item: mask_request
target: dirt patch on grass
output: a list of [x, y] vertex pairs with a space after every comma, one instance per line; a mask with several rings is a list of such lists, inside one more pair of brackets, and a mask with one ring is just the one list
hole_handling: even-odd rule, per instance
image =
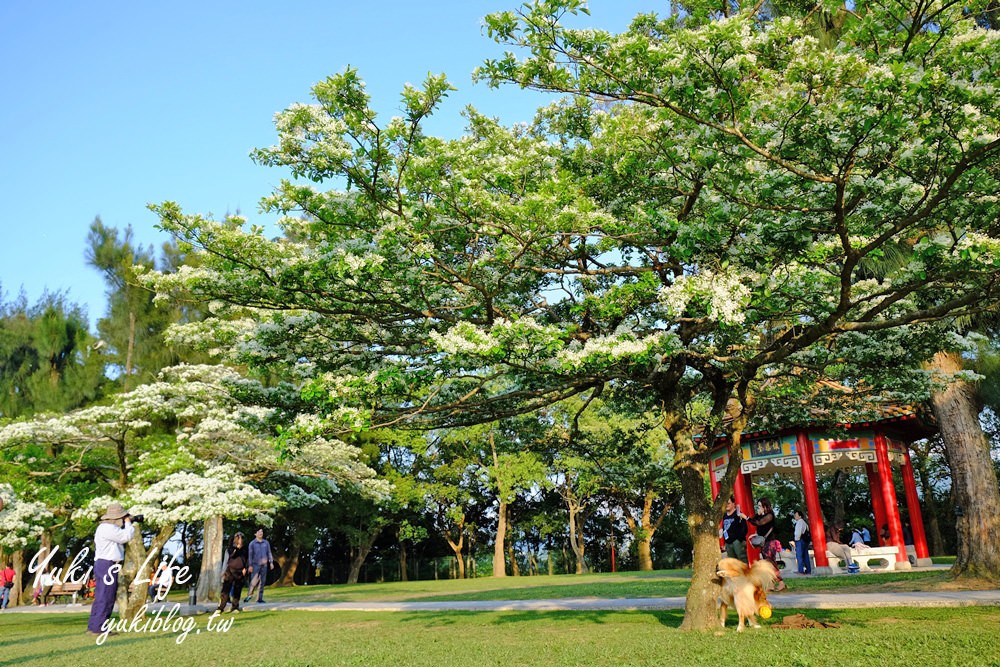
[[776, 629], [836, 629], [842, 626], [838, 623], [820, 621], [809, 618], [803, 614], [795, 614], [783, 617], [780, 623], [774, 624], [768, 627]]

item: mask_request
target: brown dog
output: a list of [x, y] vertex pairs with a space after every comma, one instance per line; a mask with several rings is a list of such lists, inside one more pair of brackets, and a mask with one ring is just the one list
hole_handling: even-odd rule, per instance
[[717, 574], [722, 580], [719, 599], [721, 627], [725, 627], [728, 607], [735, 606], [739, 619], [738, 632], [743, 632], [745, 620], [754, 627], [760, 627], [756, 620], [756, 616], [765, 606], [769, 615], [770, 607], [767, 601], [766, 592], [778, 577], [778, 573], [772, 564], [765, 560], [759, 560], [751, 567], [742, 561], [734, 558], [723, 558], [717, 566]]

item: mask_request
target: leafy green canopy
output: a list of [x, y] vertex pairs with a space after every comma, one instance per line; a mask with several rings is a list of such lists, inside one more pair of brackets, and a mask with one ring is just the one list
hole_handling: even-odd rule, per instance
[[13, 419], [48, 411], [73, 409], [100, 397], [105, 389], [104, 364], [95, 341], [89, 334], [86, 313], [79, 305], [72, 303], [64, 293], [46, 293], [32, 306], [23, 294], [9, 302], [0, 288], [0, 415], [0, 419]]
[[[423, 425], [469, 423], [521, 412], [609, 383], [658, 399], [680, 419], [698, 392], [711, 392], [716, 420], [734, 391], [742, 394], [765, 369], [791, 368], [797, 373], [873, 373], [849, 367], [855, 359], [891, 368], [924, 356], [941, 344], [925, 324], [996, 305], [1000, 262], [997, 240], [1000, 121], [995, 103], [1000, 54], [997, 34], [978, 29], [962, 7], [933, 3], [935, 12], [910, 11], [901, 3], [861, 8], [844, 19], [840, 41], [829, 49], [818, 44], [809, 19], [768, 18], [750, 11], [702, 20], [638, 16], [625, 34], [562, 28], [559, 18], [582, 7], [576, 0], [551, 0], [487, 18], [488, 33], [519, 51], [485, 63], [477, 76], [494, 85], [511, 83], [572, 96], [541, 111], [533, 124], [507, 128], [469, 108], [467, 133], [454, 141], [424, 135], [420, 125], [450, 88], [442, 76], [402, 93], [403, 115], [381, 123], [353, 69], [314, 86], [315, 104], [295, 104], [277, 116], [278, 144], [254, 153], [261, 164], [290, 167], [295, 177], [262, 201], [265, 209], [282, 215], [283, 238], [270, 240], [235, 217], [218, 222], [182, 213], [172, 202], [155, 207], [165, 228], [202, 252], [203, 265], [147, 278], [163, 293], [193, 293], [229, 316], [241, 311], [246, 318], [180, 327], [174, 335], [230, 350], [240, 362], [298, 372], [307, 396], [346, 429], [410, 420]], [[328, 191], [317, 186], [325, 180], [347, 185]]]

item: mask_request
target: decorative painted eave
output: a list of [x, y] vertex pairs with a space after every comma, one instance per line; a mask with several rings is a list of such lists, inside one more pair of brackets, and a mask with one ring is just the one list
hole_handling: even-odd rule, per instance
[[[875, 444], [876, 436], [882, 436], [886, 440], [890, 465], [903, 465], [909, 443], [932, 434], [935, 429], [922, 418], [919, 409], [905, 406], [886, 406], [882, 418], [850, 423], [824, 424], [818, 421], [801, 426], [791, 426], [775, 430], [765, 430], [742, 433], [741, 438], [742, 461], [740, 470], [745, 474], [793, 474], [802, 470], [798, 441], [800, 433], [812, 442], [813, 464], [817, 470], [850, 468], [877, 463]], [[710, 467], [717, 480], [721, 478], [728, 464], [728, 436], [720, 436], [710, 457]]]

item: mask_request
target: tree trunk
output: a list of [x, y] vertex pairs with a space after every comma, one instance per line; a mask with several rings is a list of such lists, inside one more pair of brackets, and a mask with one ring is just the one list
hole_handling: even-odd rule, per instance
[[16, 575], [14, 586], [11, 590], [9, 604], [16, 606], [28, 603], [25, 593], [26, 589], [23, 584], [23, 578], [26, 570], [25, 566], [24, 551], [22, 550], [13, 551], [12, 558], [12, 567], [14, 568]]
[[569, 539], [571, 548], [575, 556], [576, 563], [575, 570], [575, 574], [582, 574], [586, 572], [586, 566], [584, 558], [585, 554], [585, 545], [582, 524], [582, 512], [579, 505], [574, 502], [568, 501], [569, 517]]
[[512, 576], [516, 577], [520, 577], [520, 571], [516, 556], [516, 553], [513, 545], [510, 545], [508, 549], [509, 551], [509, 557], [511, 564]]
[[131, 376], [133, 372], [133, 359], [135, 343], [136, 321], [135, 311], [129, 310], [129, 334], [127, 348], [127, 352], [124, 371], [124, 380], [123, 387], [126, 392], [131, 389], [130, 382]]
[[143, 606], [147, 603], [149, 581], [154, 570], [158, 563], [161, 549], [174, 533], [175, 523], [161, 528], [159, 532], [153, 539], [148, 552], [145, 547], [143, 537], [139, 526], [137, 526], [133, 536], [126, 546], [124, 559], [119, 577], [117, 600], [120, 619], [131, 620], [141, 615]]
[[923, 516], [925, 520], [925, 531], [929, 544], [929, 551], [932, 556], [940, 556], [945, 555], [944, 542], [938, 518], [938, 506], [935, 499], [929, 472], [927, 468], [928, 464], [929, 449], [918, 450], [911, 445], [911, 452], [916, 454], [913, 458], [914, 469], [921, 492], [922, 498]]
[[493, 577], [506, 577], [506, 570], [504, 547], [506, 536], [507, 528], [508, 504], [499, 499], [498, 522], [497, 532], [494, 545], [493, 564]]
[[718, 518], [714, 514], [706, 495], [703, 475], [695, 468], [688, 466], [677, 469], [688, 512], [688, 524], [694, 547], [694, 560], [691, 582], [686, 599], [684, 618], [680, 627], [684, 630], [704, 630], [717, 628], [719, 623], [716, 602], [720, 589], [716, 581], [716, 566], [719, 560]]
[[637, 542], [637, 551], [639, 559], [639, 571], [652, 571], [653, 569], [651, 550], [651, 536], [647, 534], [644, 534], [642, 539]]
[[282, 573], [278, 581], [275, 585], [280, 587], [283, 586], [294, 586], [294, 579], [300, 559], [301, 547], [297, 542], [293, 541], [288, 555], [280, 565], [282, 569]]
[[358, 583], [361, 568], [381, 530], [375, 530], [366, 537], [362, 543], [351, 547], [351, 555], [352, 559], [348, 576], [347, 584], [354, 584]]
[[[980, 577], [1000, 580], [1000, 491], [987, 440], [981, 429], [975, 386], [967, 382], [956, 379], [944, 391], [932, 393], [931, 403], [945, 445], [952, 470], [953, 487], [956, 501], [957, 559], [951, 571], [955, 577]], [[962, 370], [962, 360], [958, 354], [938, 352], [931, 363], [932, 370], [948, 374]]]
[[462, 553], [464, 542], [464, 534], [457, 543], [449, 537], [451, 536], [446, 536], [447, 542], [454, 552], [457, 563], [457, 579], [464, 579], [466, 571], [465, 564]]
[[[846, 516], [844, 490], [844, 486], [848, 476], [843, 470], [836, 470], [834, 473], [831, 486], [832, 490], [832, 501], [833, 515], [829, 525], [836, 526], [842, 526], [846, 525]], [[873, 533], [879, 530], [881, 526], [875, 526]]]
[[646, 532], [640, 524], [636, 521], [629, 508], [623, 505], [622, 508], [623, 514], [626, 524], [636, 543], [640, 571], [652, 571], [651, 544], [652, 535]]
[[201, 569], [198, 580], [196, 593], [198, 601], [218, 601], [221, 588], [221, 572], [224, 549], [223, 516], [215, 516], [204, 520], [203, 531], [203, 549]]
[[623, 516], [636, 542], [640, 571], [653, 571], [653, 564], [651, 550], [652, 539], [666, 511], [662, 514], [654, 527], [652, 519], [652, 509], [655, 493], [651, 490], [646, 490], [643, 496], [643, 503], [640, 521], [636, 521], [628, 506], [622, 503]]
[[406, 545], [404, 540], [399, 540], [399, 557], [400, 579], [401, 582], [405, 582], [409, 581], [407, 567], [407, 552]]

